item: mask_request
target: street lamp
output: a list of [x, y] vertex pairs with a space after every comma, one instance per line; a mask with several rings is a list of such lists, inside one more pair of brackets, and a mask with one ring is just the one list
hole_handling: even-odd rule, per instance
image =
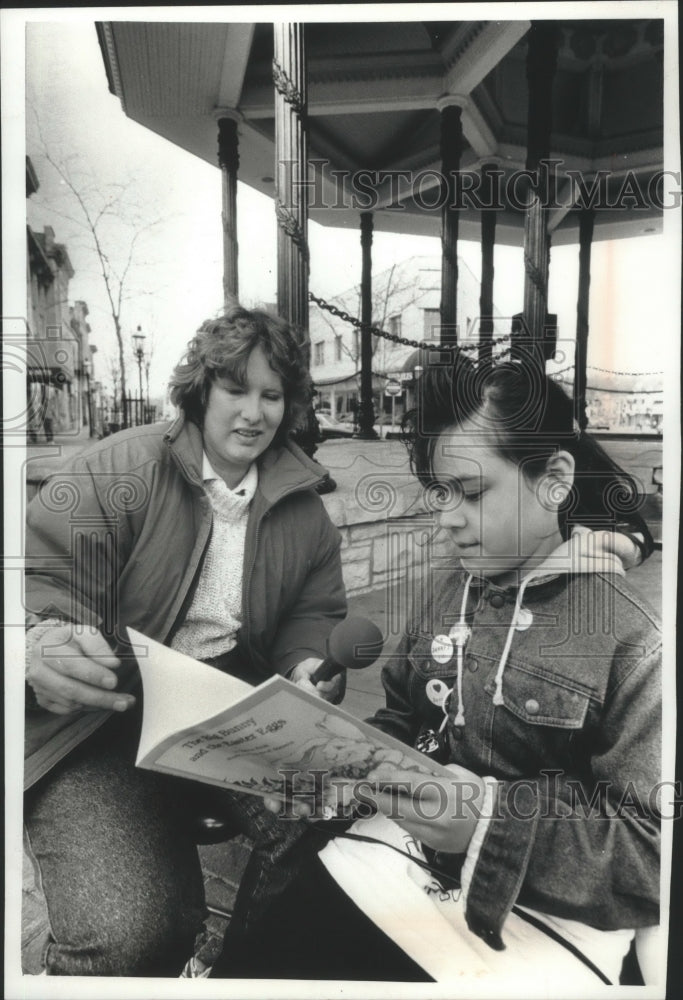
[[139, 372], [139, 385], [140, 409], [142, 410], [144, 403], [143, 399], [142, 378], [142, 364], [144, 357], [144, 341], [145, 337], [141, 332], [141, 327], [139, 324], [136, 332], [132, 337], [134, 344], [134, 354], [137, 361]]
[[148, 358], [145, 363], [146, 387], [146, 403], [148, 410], [150, 405], [149, 390], [149, 375], [151, 361]]
[[104, 412], [102, 394], [102, 383], [98, 380], [91, 384], [91, 392], [94, 405], [95, 423], [95, 427], [96, 437], [102, 438], [104, 431]]
[[93, 437], [92, 412], [91, 398], [90, 377], [92, 366], [90, 359], [83, 357], [82, 366], [85, 377], [86, 385], [86, 392], [87, 414], [89, 433], [89, 437]]

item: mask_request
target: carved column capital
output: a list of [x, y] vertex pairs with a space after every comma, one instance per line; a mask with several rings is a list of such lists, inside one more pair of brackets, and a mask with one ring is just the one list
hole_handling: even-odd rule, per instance
[[461, 109], [466, 109], [470, 104], [470, 98], [464, 95], [452, 94], [444, 94], [437, 99], [436, 105], [436, 109], [440, 112], [449, 107], [457, 107]]
[[215, 107], [212, 112], [212, 116], [216, 122], [222, 119], [230, 119], [240, 124], [244, 119], [244, 117], [238, 109], [226, 107]]

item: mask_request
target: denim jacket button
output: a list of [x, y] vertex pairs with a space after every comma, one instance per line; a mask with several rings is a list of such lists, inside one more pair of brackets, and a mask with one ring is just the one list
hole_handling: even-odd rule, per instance
[[540, 709], [540, 706], [537, 700], [533, 699], [528, 699], [525, 704], [525, 708], [527, 712], [531, 715], [537, 715]]
[[477, 672], [479, 665], [477, 658], [470, 653], [467, 658], [467, 665], [468, 669], [472, 672]]
[[492, 607], [499, 609], [505, 604], [505, 597], [501, 594], [495, 593], [490, 596], [489, 600]]

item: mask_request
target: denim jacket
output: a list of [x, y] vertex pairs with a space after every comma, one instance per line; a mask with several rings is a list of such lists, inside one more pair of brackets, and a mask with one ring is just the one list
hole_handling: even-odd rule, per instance
[[[387, 704], [370, 720], [384, 731], [412, 744], [428, 729], [439, 730], [444, 711], [430, 701], [425, 688], [431, 679], [440, 679], [454, 691], [447, 704], [446, 760], [497, 780], [492, 812], [474, 862], [466, 900], [467, 925], [494, 948], [502, 948], [501, 929], [514, 903], [605, 930], [653, 925], [658, 922], [659, 874], [659, 830], [655, 787], [660, 779], [661, 679], [661, 633], [655, 612], [618, 575], [550, 570], [527, 581], [515, 626], [519, 589], [500, 587], [462, 572], [432, 573], [433, 591], [420, 615], [409, 626], [395, 657], [382, 670]], [[469, 587], [463, 617], [471, 630], [462, 656], [460, 699], [456, 698], [456, 658], [433, 657], [433, 637], [456, 635], [465, 587]], [[462, 863], [462, 857], [440, 855], [439, 862]]]

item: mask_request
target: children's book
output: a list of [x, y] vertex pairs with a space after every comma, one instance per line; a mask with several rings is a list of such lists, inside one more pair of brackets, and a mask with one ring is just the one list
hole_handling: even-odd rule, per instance
[[127, 630], [139, 665], [143, 687], [143, 722], [136, 764], [144, 768], [261, 795], [272, 795], [284, 799], [293, 793], [309, 793], [321, 786], [322, 774], [341, 779], [362, 780], [379, 763], [386, 762], [405, 770], [452, 777], [443, 767], [417, 751], [278, 675], [255, 687], [157, 642], [132, 629]]

